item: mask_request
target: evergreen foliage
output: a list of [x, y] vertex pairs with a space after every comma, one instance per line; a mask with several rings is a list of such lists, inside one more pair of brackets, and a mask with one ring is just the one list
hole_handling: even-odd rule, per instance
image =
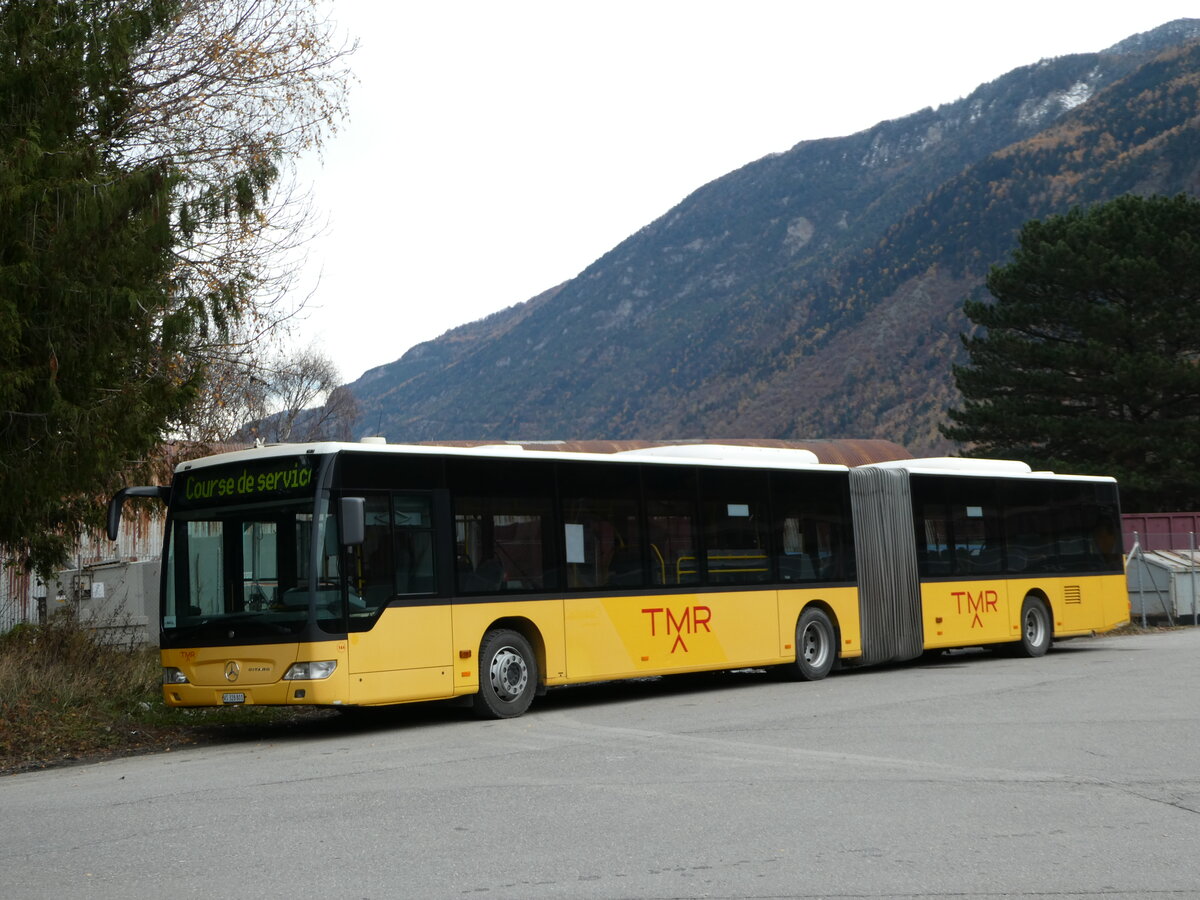
[[123, 119], [130, 90], [130, 56], [171, 15], [176, 4], [161, 2], [110, 4], [13, 0], [0, 9], [0, 304], [0, 498], [0, 543], [43, 570], [61, 560], [75, 524], [95, 514], [97, 497], [131, 461], [143, 458], [158, 441], [164, 421], [179, 416], [193, 395], [194, 381], [178, 376], [179, 360], [204, 313], [202, 304], [176, 302], [170, 291], [173, 240], [169, 219], [171, 189], [177, 174], [165, 160], [143, 166], [112, 153], [113, 127]]
[[199, 402], [213, 361], [253, 362], [253, 342], [287, 317], [273, 308], [286, 284], [277, 254], [297, 231], [297, 206], [278, 190], [286, 162], [304, 149], [320, 146], [322, 134], [341, 113], [345, 73], [337, 65], [353, 48], [331, 46], [331, 27], [309, 0], [5, 0], [0, 6], [0, 489], [0, 548], [43, 573], [62, 562], [80, 527], [100, 521], [105, 496], [153, 456], [164, 436], [192, 422], [208, 408]]
[[1021, 459], [1038, 468], [1114, 475], [1121, 481], [1126, 507], [1147, 511], [1200, 507], [1200, 200], [1183, 194], [1172, 198], [1128, 196], [1024, 225], [1010, 263], [993, 268], [986, 283], [995, 302], [967, 300], [964, 312], [980, 330], [963, 338], [970, 362], [953, 370], [963, 401], [942, 430], [945, 437], [969, 445], [972, 455]]

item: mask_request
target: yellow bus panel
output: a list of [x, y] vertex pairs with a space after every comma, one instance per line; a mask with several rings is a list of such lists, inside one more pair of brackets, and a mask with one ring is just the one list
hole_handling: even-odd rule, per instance
[[1009, 583], [1002, 579], [990, 580], [932, 582], [922, 583], [921, 590], [924, 637], [924, 646], [928, 648], [951, 647], [1010, 641], [1020, 636], [1018, 623], [1023, 592], [1016, 598], [1015, 609], [1010, 601]]
[[453, 650], [451, 635], [451, 614], [449, 605], [393, 607], [385, 609], [371, 630], [349, 634], [349, 671], [353, 674], [452, 666]]
[[450, 629], [451, 615], [449, 605], [392, 607], [385, 609], [371, 630], [349, 634], [349, 704], [364, 705], [432, 699], [452, 696], [453, 655]]
[[[279, 705], [293, 703], [316, 704], [333, 704], [345, 702], [348, 690], [347, 643], [345, 639], [315, 643], [214, 647], [191, 649], [169, 649], [161, 651], [162, 666], [178, 668], [189, 681], [185, 684], [163, 684], [164, 702], [170, 706], [250, 705], [261, 704]], [[283, 676], [296, 661], [318, 661], [333, 660], [339, 663], [330, 677], [319, 681], [284, 681]]]
[[1045, 579], [1021, 579], [1010, 582], [1010, 590], [1013, 596], [1022, 598], [1031, 591], [1039, 591], [1050, 601], [1055, 637], [1075, 636], [1108, 631], [1127, 623], [1129, 618], [1128, 587], [1123, 574], [1107, 575], [1090, 575]]
[[565, 602], [568, 674], [570, 681], [779, 663], [777, 593], [774, 589], [717, 593], [597, 598], [573, 598]]
[[1051, 609], [1054, 638], [1060, 638], [1108, 631], [1128, 622], [1128, 602], [1124, 575], [1114, 574], [1010, 579], [932, 582], [922, 583], [924, 643], [927, 648], [970, 646], [1019, 640], [1021, 636], [1020, 614], [1024, 599], [1031, 594], [1048, 601]]
[[566, 671], [565, 642], [563, 624], [563, 602], [559, 600], [508, 600], [495, 602], [459, 603], [452, 606], [453, 656], [453, 693], [457, 695], [476, 692], [479, 684], [478, 655], [483, 636], [493, 623], [504, 620], [529, 623], [534, 652], [538, 659], [542, 679], [547, 684], [559, 684], [565, 681]]
[[372, 705], [421, 701], [450, 698], [453, 692], [452, 667], [447, 665], [439, 667], [390, 671], [373, 671], [349, 676], [349, 703], [353, 705]]
[[862, 656], [861, 623], [859, 609], [859, 593], [857, 587], [837, 587], [817, 589], [792, 589], [779, 591], [779, 656], [788, 661], [794, 660], [796, 652], [796, 626], [804, 607], [814, 603], [829, 609], [840, 639], [839, 658], [856, 658]]

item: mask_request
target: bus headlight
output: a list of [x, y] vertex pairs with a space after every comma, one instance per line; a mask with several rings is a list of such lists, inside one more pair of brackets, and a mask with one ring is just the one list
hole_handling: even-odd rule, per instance
[[179, 669], [175, 667], [163, 667], [162, 672], [162, 684], [187, 684], [188, 680], [185, 674]]
[[336, 660], [323, 661], [298, 662], [291, 665], [284, 675], [282, 680], [320, 680], [328, 678], [335, 670], [337, 664]]

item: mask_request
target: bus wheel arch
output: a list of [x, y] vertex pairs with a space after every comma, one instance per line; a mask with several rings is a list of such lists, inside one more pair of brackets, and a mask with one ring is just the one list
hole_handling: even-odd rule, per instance
[[1053, 612], [1050, 602], [1042, 591], [1034, 589], [1028, 592], [1023, 599], [1018, 623], [1020, 638], [1010, 646], [1017, 655], [1030, 658], [1045, 656], [1053, 639]]
[[478, 659], [479, 689], [472, 699], [472, 706], [477, 715], [486, 718], [510, 718], [522, 715], [530, 706], [534, 697], [541, 689], [545, 655], [545, 648], [539, 630], [526, 619], [501, 619], [491, 624], [481, 639]]
[[837, 661], [839, 648], [839, 634], [836, 617], [828, 606], [820, 602], [812, 602], [805, 607], [798, 618], [795, 631], [795, 643], [796, 657], [791, 673], [800, 680], [815, 681], [824, 678], [834, 667]]

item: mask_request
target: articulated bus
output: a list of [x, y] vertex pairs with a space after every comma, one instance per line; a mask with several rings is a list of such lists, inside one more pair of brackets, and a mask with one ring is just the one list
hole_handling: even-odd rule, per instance
[[156, 496], [168, 501], [160, 622], [164, 699], [168, 705], [297, 704], [371, 706], [463, 697], [486, 717], [520, 716], [548, 686], [676, 673], [773, 667], [805, 681], [823, 678], [835, 667], [903, 661], [943, 649], [992, 645], [1030, 658], [1045, 654], [1052, 640], [1111, 630], [1128, 620], [1117, 488], [1113, 479], [1033, 472], [1021, 462], [957, 459], [906, 460], [850, 467], [818, 463], [808, 451], [696, 445], [607, 453], [537, 451], [505, 446], [475, 447], [325, 443], [267, 446], [179, 464], [170, 486], [125, 488], [109, 504], [109, 532], [115, 537], [126, 496]]

